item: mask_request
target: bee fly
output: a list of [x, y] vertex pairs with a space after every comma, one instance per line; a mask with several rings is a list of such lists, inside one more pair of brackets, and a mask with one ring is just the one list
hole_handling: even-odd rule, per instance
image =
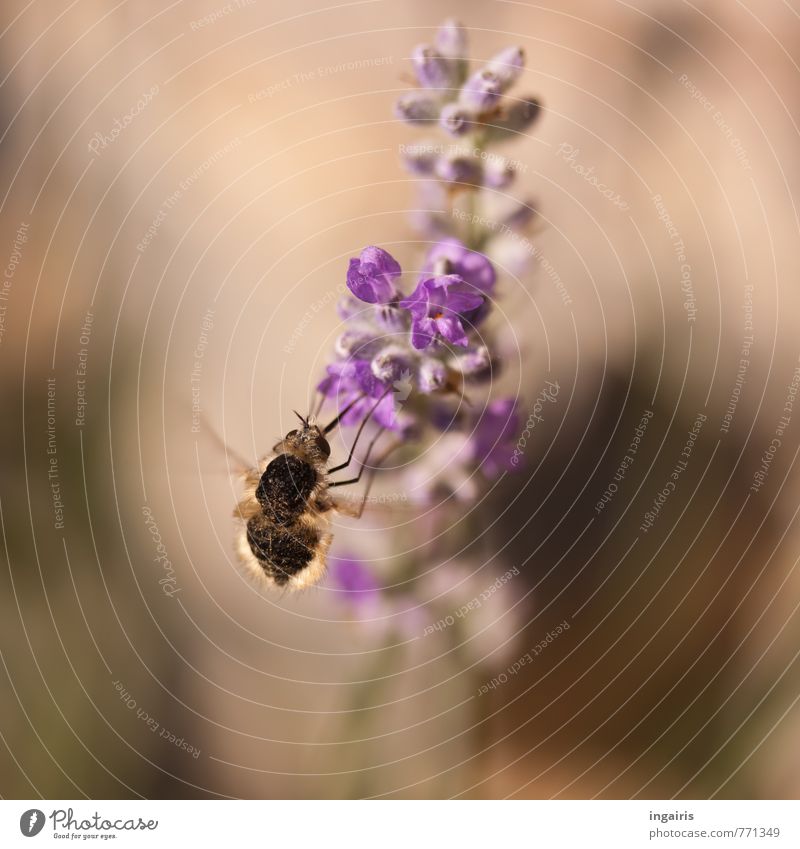
[[[348, 405], [325, 427], [317, 426], [314, 416], [303, 417], [296, 413], [302, 424], [301, 428], [292, 430], [274, 446], [273, 453], [244, 475], [245, 493], [233, 514], [241, 521], [236, 540], [236, 551], [247, 572], [253, 577], [284, 589], [296, 590], [312, 586], [322, 578], [331, 541], [330, 522], [333, 511], [358, 518], [362, 513], [367, 494], [356, 509], [335, 499], [329, 490], [335, 487], [359, 483], [366, 466], [371, 450], [385, 428], [380, 429], [372, 439], [356, 476], [347, 480], [329, 481], [328, 476], [349, 467], [361, 432], [388, 389], [361, 421], [346, 462], [327, 469], [331, 449], [326, 437], [356, 403], [363, 400], [361, 395]], [[379, 464], [397, 445], [393, 445], [380, 459]]]

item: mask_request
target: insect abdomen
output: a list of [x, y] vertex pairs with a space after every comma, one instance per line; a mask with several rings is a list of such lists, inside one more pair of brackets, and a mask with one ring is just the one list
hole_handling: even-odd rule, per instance
[[254, 516], [247, 522], [247, 540], [252, 552], [268, 576], [279, 585], [285, 584], [295, 575], [305, 569], [314, 558], [320, 537], [314, 528], [299, 524], [289, 528], [278, 526], [259, 516]]

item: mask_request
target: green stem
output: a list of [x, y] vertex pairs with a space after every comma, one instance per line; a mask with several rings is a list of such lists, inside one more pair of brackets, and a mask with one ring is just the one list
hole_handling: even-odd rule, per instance
[[[477, 187], [467, 189], [466, 212], [468, 216], [464, 241], [467, 247], [472, 250], [476, 250], [480, 248], [482, 241], [481, 235], [476, 223], [477, 213], [477, 199], [480, 189]], [[475, 156], [480, 156], [483, 149], [483, 134], [478, 131], [471, 139], [471, 144], [473, 152]]]
[[[391, 636], [368, 665], [362, 683], [354, 687], [354, 692], [342, 731], [341, 740], [351, 746], [360, 745], [351, 738], [359, 739], [364, 737], [368, 722], [364, 713], [369, 709], [386, 682], [386, 670], [392, 668], [400, 647], [396, 645]], [[348, 799], [361, 799], [372, 794], [369, 784], [369, 769], [359, 769], [361, 758], [357, 755], [351, 759], [351, 770], [349, 786], [343, 796]]]
[[477, 189], [469, 189], [467, 198], [466, 209], [468, 217], [466, 224], [466, 228], [465, 243], [467, 247], [474, 250], [479, 240], [477, 236], [477, 231], [475, 219], [476, 217], [476, 201]]

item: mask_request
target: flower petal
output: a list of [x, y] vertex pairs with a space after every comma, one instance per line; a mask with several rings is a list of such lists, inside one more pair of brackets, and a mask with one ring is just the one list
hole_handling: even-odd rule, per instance
[[444, 316], [435, 320], [436, 328], [441, 336], [453, 344], [465, 347], [468, 345], [468, 340], [463, 327], [459, 319], [455, 316]]
[[411, 341], [414, 348], [419, 350], [429, 347], [433, 342], [435, 337], [436, 329], [434, 320], [427, 317], [419, 319], [415, 319], [412, 326]]
[[400, 264], [386, 251], [374, 246], [369, 246], [363, 250], [358, 258], [351, 258], [347, 274], [347, 285], [351, 292], [359, 299], [368, 303], [388, 303], [397, 297], [397, 290], [393, 281], [401, 274]]

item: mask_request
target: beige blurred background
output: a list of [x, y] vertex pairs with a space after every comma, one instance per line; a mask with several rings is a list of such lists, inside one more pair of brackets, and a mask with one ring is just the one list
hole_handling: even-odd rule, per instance
[[[0, 690], [0, 793], [7, 797], [248, 796], [795, 797], [799, 794], [797, 460], [800, 407], [795, 408], [759, 492], [749, 491], [782, 415], [798, 359], [798, 159], [800, 12], [794, 2], [440, 2], [107, 2], [9, 2], [0, 10], [0, 105], [5, 323], [0, 339], [3, 556], [0, 628], [4, 683]], [[298, 598], [270, 596], [243, 581], [233, 561], [231, 511], [237, 495], [224, 455], [192, 433], [192, 371], [202, 345], [195, 387], [206, 420], [249, 459], [266, 451], [309, 397], [332, 347], [337, 321], [331, 299], [350, 257], [367, 244], [383, 245], [411, 265], [418, 249], [408, 216], [416, 188], [399, 163], [398, 148], [420, 135], [393, 119], [392, 101], [408, 84], [410, 50], [451, 14], [470, 28], [473, 56], [482, 60], [510, 42], [524, 46], [529, 62], [519, 89], [542, 97], [544, 116], [512, 153], [527, 166], [519, 181], [542, 211], [533, 236], [541, 260], [518, 279], [503, 280], [504, 331], [519, 338], [523, 365], [511, 370], [525, 410], [547, 375], [559, 379], [563, 397], [527, 452], [525, 472], [505, 480], [474, 520], [490, 552], [522, 572], [493, 614], [486, 636], [515, 634], [496, 669], [478, 667], [439, 635], [387, 648], [377, 631], [350, 620], [324, 587]], [[477, 699], [474, 682], [489, 680], [566, 618], [572, 628], [510, 682]], [[686, 470], [652, 529], [639, 528], [674, 467], [698, 414], [707, 416]], [[646, 409], [654, 412], [639, 454], [608, 507], [595, 511]], [[720, 429], [737, 380], [750, 300], [754, 344], [729, 429]], [[574, 165], [592, 170], [622, 201], [612, 204]], [[379, 558], [390, 556], [367, 524], [356, 534]], [[155, 562], [154, 525], [172, 567]], [[292, 343], [307, 309], [322, 304]], [[566, 306], [548, 265], [570, 295]]]

